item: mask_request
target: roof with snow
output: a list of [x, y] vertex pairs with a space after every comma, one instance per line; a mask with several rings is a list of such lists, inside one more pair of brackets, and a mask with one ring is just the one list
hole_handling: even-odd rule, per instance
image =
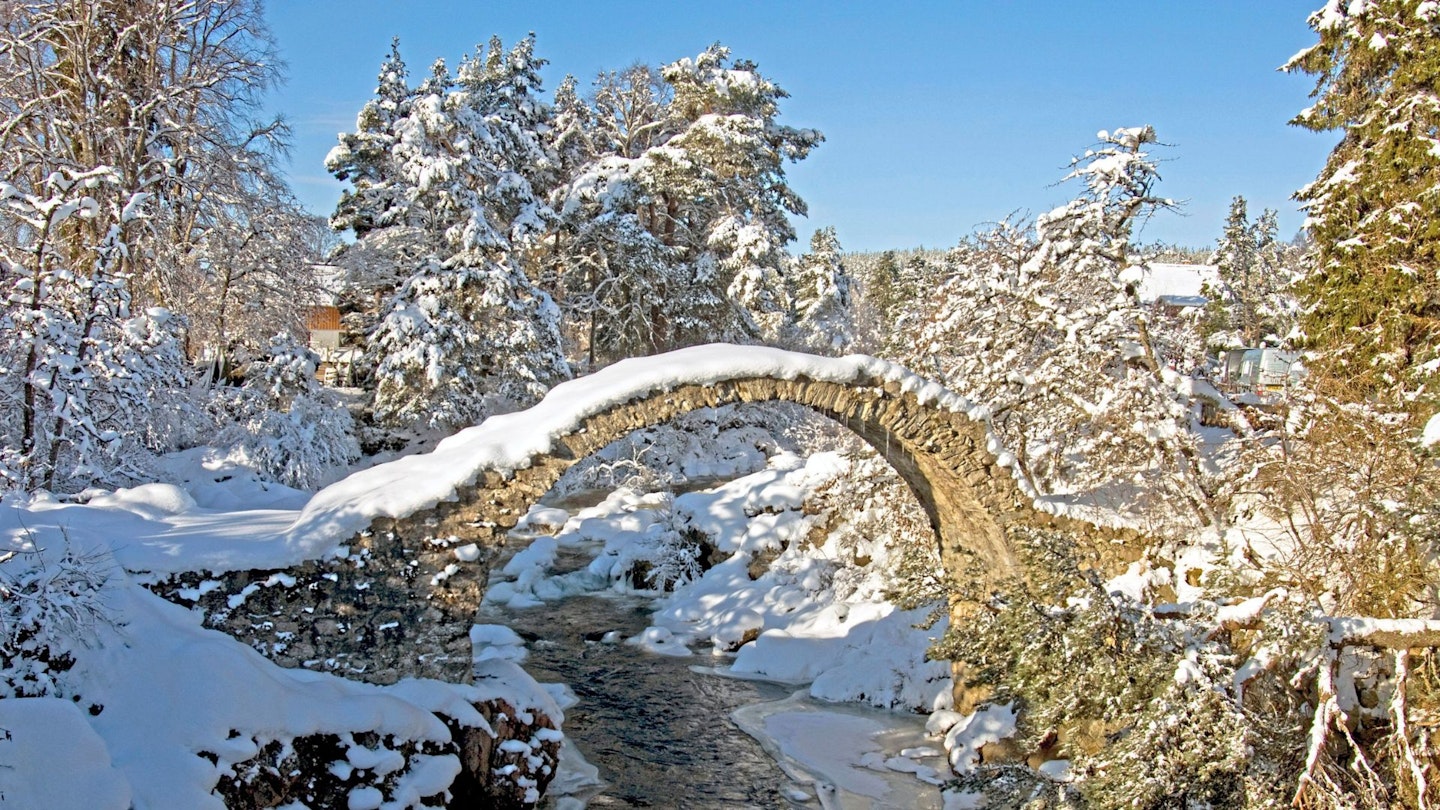
[[1173, 306], [1203, 306], [1209, 301], [1202, 293], [1203, 284], [1218, 280], [1218, 268], [1212, 265], [1169, 263], [1150, 263], [1143, 266], [1139, 294], [1141, 303], [1148, 304], [1157, 302]]

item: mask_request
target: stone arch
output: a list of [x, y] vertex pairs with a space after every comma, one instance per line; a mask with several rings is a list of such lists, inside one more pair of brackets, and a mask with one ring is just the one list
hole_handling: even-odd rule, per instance
[[[1037, 508], [992, 450], [986, 424], [963, 400], [897, 366], [871, 358], [820, 358], [758, 347], [703, 347], [615, 364], [587, 379], [556, 387], [544, 401], [516, 419], [497, 417], [474, 429], [484, 438], [430, 454], [456, 466], [453, 483], [427, 489], [446, 492], [428, 505], [399, 515], [363, 517], [353, 496], [318, 494], [297, 526], [350, 526], [370, 524], [343, 545], [344, 553], [292, 567], [310, 603], [299, 620], [308, 627], [306, 656], [290, 662], [345, 660], [349, 674], [383, 683], [410, 675], [469, 680], [469, 629], [484, 592], [487, 554], [572, 465], [635, 430], [659, 424], [699, 408], [751, 402], [787, 402], [806, 407], [845, 426], [877, 450], [909, 485], [927, 514], [937, 539], [942, 566], [951, 579], [987, 588], [1024, 573], [1014, 544], [1016, 529], [1053, 529], [1069, 532], [1123, 560], [1130, 533], [1103, 529]], [[407, 465], [415, 456], [356, 474], [336, 492], [371, 492], [413, 481], [417, 470], [435, 471], [434, 464]], [[257, 611], [295, 612], [281, 603], [294, 592], [262, 587], [273, 571], [236, 572], [212, 600], [249, 588], [249, 605], [277, 604]], [[468, 461], [464, 454], [505, 441], [518, 429], [538, 430], [545, 436], [530, 443], [529, 457], [498, 466]], [[255, 635], [254, 614], [240, 617], [225, 628], [240, 637]], [[963, 619], [971, 605], [958, 599], [951, 606], [952, 618]], [[296, 646], [256, 639], [257, 649], [292, 649]]]
[[900, 383], [878, 378], [847, 383], [802, 378], [782, 379], [765, 376], [742, 376], [700, 384], [687, 384], [673, 389], [641, 392], [630, 400], [584, 418], [574, 429], [554, 439], [550, 450], [532, 457], [529, 464], [509, 474], [486, 470], [474, 484], [457, 490], [455, 499], [408, 517], [405, 522], [430, 534], [446, 533], [480, 541], [508, 530], [572, 465], [636, 430], [657, 425], [699, 408], [751, 402], [786, 402], [804, 406], [850, 429], [886, 459], [913, 491], [930, 520], [946, 570], [957, 575], [962, 568], [986, 581], [998, 581], [1020, 572], [1006, 529], [1011, 524], [1052, 525], [1059, 519], [1036, 508], [988, 448], [985, 423], [965, 413], [926, 403]]

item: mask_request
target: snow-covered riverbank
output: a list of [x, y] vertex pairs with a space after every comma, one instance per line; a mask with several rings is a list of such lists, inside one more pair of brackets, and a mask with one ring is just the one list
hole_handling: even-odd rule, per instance
[[[708, 490], [674, 496], [621, 490], [573, 515], [539, 507], [527, 522], [550, 532], [517, 541], [525, 544], [497, 571], [487, 596], [487, 616], [498, 621], [545, 606], [570, 626], [575, 595], [599, 593], [653, 599], [650, 623], [637, 631], [614, 627], [615, 618], [597, 618], [589, 642], [604, 660], [604, 676], [622, 689], [664, 689], [675, 684], [651, 677], [650, 669], [675, 667], [665, 659], [676, 658], [705, 677], [743, 678], [785, 685], [793, 695], [739, 707], [733, 721], [778, 762], [785, 779], [776, 798], [841, 807], [941, 807], [939, 784], [947, 768], [939, 739], [925, 734], [925, 713], [949, 708], [950, 682], [946, 664], [926, 661], [923, 653], [943, 626], [918, 631], [926, 611], [900, 611], [885, 599], [885, 564], [894, 550], [878, 538], [857, 553], [844, 533], [817, 531], [845, 522], [812, 507], [818, 490], [853, 472], [851, 459], [823, 452], [807, 459], [781, 454], [766, 469]], [[724, 712], [710, 705], [675, 708], [679, 698], [664, 707], [724, 724]], [[644, 725], [647, 717], [622, 715], [604, 721], [613, 725]], [[529, 646], [553, 646], [553, 620]], [[734, 759], [698, 753], [692, 760], [701, 767]], [[689, 792], [690, 806], [726, 806], [723, 799], [707, 805], [705, 796]], [[665, 778], [652, 787], [660, 801], [675, 787]], [[503, 643], [487, 655], [512, 657]], [[586, 684], [598, 703], [612, 699]], [[604, 740], [606, 731], [588, 730], [588, 738]], [[626, 737], [629, 728], [612, 728], [616, 740]], [[663, 593], [657, 586], [668, 581], [674, 589]], [[582, 631], [569, 627], [570, 643]]]

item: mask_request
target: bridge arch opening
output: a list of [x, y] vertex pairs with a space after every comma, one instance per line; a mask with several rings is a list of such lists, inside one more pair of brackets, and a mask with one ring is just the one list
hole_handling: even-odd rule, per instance
[[577, 428], [553, 439], [551, 451], [533, 458], [529, 466], [475, 493], [483, 522], [508, 530], [576, 464], [636, 431], [662, 424], [699, 409], [760, 402], [787, 402], [823, 416], [853, 433], [886, 460], [917, 498], [934, 532], [943, 568], [950, 574], [997, 582], [1019, 571], [1004, 526], [1034, 511], [1009, 474], [988, 450], [985, 424], [967, 415], [926, 404], [898, 384], [879, 381], [860, 385], [805, 379], [780, 379], [750, 376], [645, 393], [583, 420]]
[[[803, 541], [792, 527], [778, 529], [764, 540], [751, 533], [751, 579], [768, 568], [770, 559], [788, 549], [791, 541], [822, 543], [832, 532], [848, 524], [843, 537], [869, 541], [884, 535], [900, 545], [934, 557], [931, 572], [938, 563], [938, 537], [922, 504], [898, 472], [856, 433], [804, 406], [780, 400], [699, 408], [651, 426], [637, 428], [565, 468], [554, 486], [538, 498], [538, 505], [563, 507], [570, 514], [599, 503], [618, 490], [628, 490], [640, 496], [661, 492], [676, 497], [729, 485], [753, 475], [761, 475], [746, 488], [729, 490], [762, 493], [782, 479], [807, 481], [804, 503], [794, 502], [788, 494], [763, 496], [754, 506], [767, 512], [805, 514]], [[730, 532], [720, 530], [714, 519], [699, 519], [702, 531], [686, 519], [674, 525], [680, 546], [695, 553], [698, 573], [729, 557], [727, 547], [738, 549], [746, 529], [736, 524]], [[884, 520], [855, 514], [872, 497], [884, 504]], [[672, 507], [648, 500], [634, 504], [637, 509], [670, 513]], [[652, 587], [643, 576], [649, 568], [642, 562], [640, 571], [630, 577], [636, 588]], [[847, 459], [839, 468], [831, 460], [814, 467], [814, 459], [826, 453]], [[697, 502], [686, 507], [674, 503], [677, 515], [687, 515]], [[768, 491], [793, 493], [794, 487], [785, 483], [785, 489]], [[558, 517], [551, 515], [545, 524], [554, 527]], [[746, 520], [755, 518], [747, 504]]]

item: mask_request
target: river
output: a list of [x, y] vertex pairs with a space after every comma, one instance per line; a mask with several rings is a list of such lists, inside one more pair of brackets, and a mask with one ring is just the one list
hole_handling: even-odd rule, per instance
[[[567, 684], [579, 701], [565, 711], [565, 741], [597, 769], [601, 785], [584, 787], [574, 796], [549, 796], [542, 807], [649, 807], [718, 808], [873, 807], [940, 808], [939, 790], [886, 768], [862, 769], [835, 760], [836, 733], [852, 737], [839, 745], [853, 756], [870, 749], [924, 746], [923, 718], [854, 706], [830, 706], [794, 693], [796, 686], [718, 676], [706, 667], [723, 666], [726, 659], [698, 649], [693, 657], [660, 656], [620, 640], [640, 634], [650, 623], [654, 600], [602, 590], [527, 609], [485, 604], [478, 620], [508, 626], [525, 639], [529, 654], [522, 666], [541, 682]], [[562, 545], [552, 570], [556, 574], [583, 568], [593, 558], [595, 547]], [[778, 721], [793, 731], [808, 724], [823, 737], [816, 756], [795, 750], [794, 734], [769, 734]], [[737, 717], [757, 737], [743, 731], [730, 717], [739, 710]], [[524, 548], [525, 539], [517, 536], [512, 548]], [[872, 753], [873, 765], [885, 758]]]

